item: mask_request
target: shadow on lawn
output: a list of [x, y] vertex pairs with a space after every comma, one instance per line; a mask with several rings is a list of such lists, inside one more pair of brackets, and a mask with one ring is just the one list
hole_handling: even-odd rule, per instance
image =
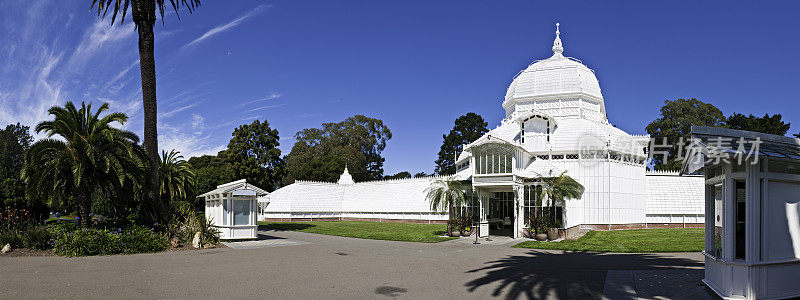
[[267, 225], [259, 225], [257, 230], [264, 230], [285, 231], [299, 231], [317, 226], [312, 224], [299, 223], [287, 222], [282, 223], [271, 223]]
[[[487, 285], [498, 285], [491, 294], [495, 297], [503, 297], [507, 299], [516, 299], [522, 297], [533, 299], [555, 298], [564, 299], [599, 299], [603, 291], [606, 274], [609, 269], [616, 270], [671, 270], [690, 267], [704, 267], [702, 262], [683, 258], [667, 257], [651, 254], [613, 254], [582, 252], [553, 253], [536, 251], [532, 251], [524, 255], [515, 255], [495, 261], [487, 262], [485, 267], [467, 271], [467, 273], [486, 273], [481, 277], [464, 284], [470, 292]], [[703, 272], [702, 269], [691, 269], [686, 272]], [[669, 298], [673, 295], [662, 295]]]

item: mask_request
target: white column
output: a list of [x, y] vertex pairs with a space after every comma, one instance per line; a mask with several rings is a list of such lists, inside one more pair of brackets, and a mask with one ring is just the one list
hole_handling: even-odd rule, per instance
[[522, 218], [524, 215], [522, 209], [522, 205], [524, 200], [523, 196], [524, 186], [515, 186], [514, 189], [515, 200], [514, 203], [514, 223], [513, 238], [519, 238], [522, 236], [522, 232], [524, 221]]

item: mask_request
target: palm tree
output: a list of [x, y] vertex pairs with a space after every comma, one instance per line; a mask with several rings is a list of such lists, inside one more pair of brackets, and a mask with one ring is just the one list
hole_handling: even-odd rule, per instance
[[140, 182], [145, 168], [146, 155], [138, 145], [139, 139], [134, 133], [113, 127], [113, 122], [122, 125], [128, 120], [124, 113], [109, 113], [101, 118], [100, 114], [108, 110], [109, 106], [106, 102], [93, 113], [91, 104], [82, 103], [78, 110], [72, 102], [67, 102], [64, 107], [53, 106], [47, 111], [54, 116], [53, 120], [39, 123], [35, 129], [37, 133], [45, 132], [48, 137], [33, 144], [26, 153], [22, 176], [27, 185], [29, 197], [42, 197], [52, 203], [57, 200], [62, 203], [75, 201], [81, 226], [89, 225], [89, 212], [92, 200], [106, 198], [126, 185]]
[[[156, 82], [154, 52], [154, 33], [153, 29], [156, 19], [156, 10], [160, 15], [163, 23], [165, 0], [92, 0], [90, 10], [97, 6], [97, 13], [104, 18], [113, 4], [112, 18], [111, 23], [113, 24], [118, 14], [122, 15], [120, 24], [123, 24], [129, 6], [131, 5], [131, 14], [139, 35], [138, 43], [143, 99], [144, 121], [144, 147], [148, 155], [149, 169], [149, 174], [147, 183], [149, 188], [148, 192], [152, 207], [157, 210], [161, 205], [159, 198], [156, 194], [160, 185], [158, 170], [159, 160], [157, 134], [157, 113]], [[184, 5], [191, 14], [196, 6], [200, 6], [200, 0], [168, 0], [177, 16], [180, 7]]]
[[577, 199], [583, 194], [585, 187], [564, 172], [562, 172], [558, 177], [546, 177], [541, 179], [545, 184], [541, 190], [539, 199], [549, 199], [549, 208], [552, 219], [549, 220], [551, 227], [555, 227], [556, 219], [555, 215], [556, 211], [556, 206], [563, 206], [566, 199]]
[[159, 194], [167, 199], [171, 202], [182, 199], [186, 199], [193, 191], [196, 183], [195, 179], [195, 175], [190, 165], [179, 152], [172, 150], [169, 152], [162, 151], [159, 168], [160, 176], [160, 187]]
[[459, 181], [455, 180], [452, 177], [447, 179], [438, 179], [432, 182], [430, 187], [425, 190], [426, 198], [431, 204], [431, 209], [437, 211], [443, 211], [447, 210], [449, 213], [449, 220], [447, 226], [448, 233], [452, 231], [451, 224], [454, 223], [456, 215], [455, 207], [458, 205], [462, 205], [466, 202], [465, 191], [466, 187]]

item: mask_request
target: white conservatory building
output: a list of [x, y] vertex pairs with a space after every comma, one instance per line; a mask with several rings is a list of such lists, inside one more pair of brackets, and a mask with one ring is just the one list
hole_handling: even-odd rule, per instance
[[[611, 125], [607, 118], [604, 98], [594, 71], [575, 59], [563, 55], [564, 49], [557, 27], [552, 57], [534, 62], [513, 79], [501, 104], [506, 114], [500, 125], [477, 140], [467, 145], [457, 159], [457, 179], [472, 182], [474, 200], [471, 208], [481, 221], [500, 223], [507, 227], [502, 233], [515, 237], [521, 236], [532, 207], [532, 194], [542, 177], [558, 176], [564, 172], [586, 187], [581, 198], [568, 200], [557, 212], [562, 235], [570, 235], [579, 228], [602, 230], [657, 227], [703, 227], [703, 212], [704, 178], [700, 176], [679, 176], [677, 172], [646, 172], [648, 136], [631, 135]], [[264, 198], [269, 201], [260, 212], [260, 218], [266, 220], [359, 219], [386, 221], [439, 222], [447, 220], [447, 214], [431, 211], [424, 192], [435, 177], [364, 182], [329, 183], [300, 181], [277, 190]], [[350, 177], [346, 170], [342, 177]]]

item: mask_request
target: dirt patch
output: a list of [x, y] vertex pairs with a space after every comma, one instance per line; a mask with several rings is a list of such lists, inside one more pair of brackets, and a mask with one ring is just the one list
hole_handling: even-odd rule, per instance
[[55, 254], [50, 250], [44, 251], [34, 250], [22, 248], [18, 248], [11, 250], [13, 251], [4, 254], [0, 254], [0, 257], [28, 257], [49, 256], [54, 256]]

